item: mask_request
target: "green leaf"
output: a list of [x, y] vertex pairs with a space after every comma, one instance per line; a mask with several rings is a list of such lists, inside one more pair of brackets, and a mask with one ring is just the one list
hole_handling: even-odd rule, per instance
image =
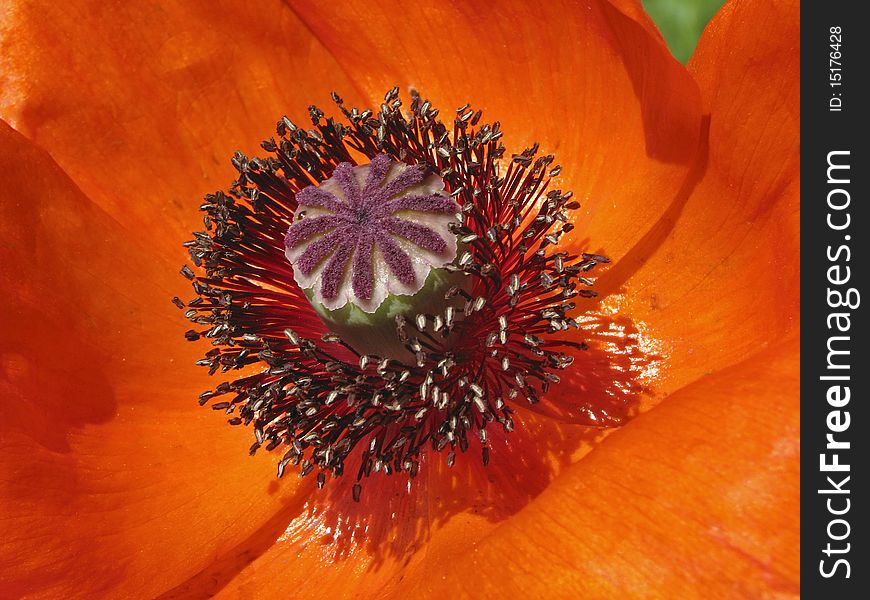
[[721, 0], [643, 0], [644, 7], [661, 31], [673, 55], [682, 63], [686, 64], [693, 53], [704, 27], [725, 2]]

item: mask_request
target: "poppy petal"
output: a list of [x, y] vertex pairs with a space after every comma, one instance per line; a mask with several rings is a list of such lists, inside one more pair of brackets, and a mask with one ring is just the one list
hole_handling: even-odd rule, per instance
[[296, 16], [279, 0], [251, 3], [200, 0], [178, 3], [124, 3], [112, 6], [98, 1], [76, 0], [69, 2], [9, 2], [1, 17], [3, 31], [16, 32], [2, 39], [3, 68], [0, 72], [0, 117], [48, 152], [87, 195], [124, 226], [139, 233], [144, 230], [167, 256], [197, 225], [196, 203], [205, 193], [226, 188], [237, 175], [229, 162], [237, 148], [249, 154], [263, 153], [258, 144], [275, 133], [274, 124], [285, 114], [302, 126], [310, 122], [306, 111], [311, 102], [330, 103], [329, 92], [335, 88], [358, 102], [355, 86]]
[[698, 90], [683, 68], [671, 56], [637, 2], [577, 2], [464, 2], [433, 6], [422, 3], [347, 2], [339, 5], [295, 0], [289, 3], [360, 87], [374, 95], [397, 84], [404, 90], [415, 88], [436, 107], [447, 124], [455, 117], [454, 108], [467, 101], [503, 126], [506, 147], [514, 153], [539, 141], [544, 152], [554, 152], [566, 179], [555, 184], [572, 190], [583, 206], [576, 217], [591, 245], [604, 247], [611, 256], [619, 256], [651, 226], [679, 188], [697, 149], [701, 119]]
[[247, 457], [250, 431], [228, 427], [220, 416], [195, 405], [196, 394], [212, 384], [193, 363], [201, 349], [179, 343], [184, 318], [168, 301], [175, 294], [188, 294], [179, 273], [88, 200], [45, 153], [0, 121], [0, 281], [0, 329], [4, 338], [0, 353], [0, 514], [0, 596], [59, 597], [156, 596], [206, 566], [214, 555], [235, 544], [296, 501], [297, 481], [276, 481], [263, 473], [275, 472], [273, 456]]
[[785, 336], [798, 325], [799, 293], [799, 32], [796, 2], [737, 1], [730, 4], [708, 26], [691, 64], [709, 111], [709, 144], [683, 194], [661, 215], [659, 223], [596, 284], [607, 305], [628, 315], [652, 337], [660, 340], [661, 371], [655, 386], [663, 394], [687, 384], [703, 374], [737, 362]]

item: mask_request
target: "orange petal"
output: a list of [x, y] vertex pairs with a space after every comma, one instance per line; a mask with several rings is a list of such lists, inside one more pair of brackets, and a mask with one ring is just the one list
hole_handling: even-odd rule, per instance
[[233, 1], [217, 3], [206, 0], [165, 3], [125, 3], [111, 6], [99, 1], [75, 0], [68, 2], [11, 2], [3, 12], [1, 30], [16, 33], [3, 38], [0, 78], [0, 117], [49, 152], [85, 193], [136, 235], [146, 234], [164, 255], [168, 255], [199, 221], [195, 207], [205, 193], [226, 188], [237, 175], [229, 161], [235, 149], [256, 154], [260, 141], [274, 134], [274, 124], [285, 113], [302, 125], [308, 123], [307, 107], [313, 102], [331, 103], [328, 93], [334, 88], [358, 101], [354, 86], [326, 50], [280, 0], [251, 3]]
[[439, 109], [446, 123], [454, 118], [454, 109], [467, 101], [484, 110], [485, 118], [502, 122], [508, 151], [516, 152], [538, 140], [544, 152], [554, 152], [563, 169], [564, 188], [573, 190], [584, 207], [578, 219], [591, 246], [617, 257], [650, 227], [678, 189], [697, 148], [700, 117], [698, 90], [685, 71], [670, 55], [646, 17], [640, 23], [631, 17], [642, 13], [637, 2], [620, 2], [623, 12], [606, 1], [580, 2], [460, 2], [433, 7], [422, 3], [349, 2], [336, 6], [303, 0], [290, 3], [359, 85], [371, 93], [397, 85], [404, 89], [415, 87]]
[[605, 302], [631, 316], [650, 336], [661, 341], [662, 371], [655, 387], [665, 394], [708, 372], [735, 363], [784, 337], [798, 325], [799, 291], [799, 95], [798, 11], [796, 3], [751, 1], [730, 3], [713, 21], [702, 38], [691, 65], [711, 114], [709, 125], [709, 148], [683, 192], [642, 240], [598, 282], [599, 291], [619, 294]]
[[249, 432], [226, 426], [222, 417], [195, 405], [196, 394], [210, 385], [193, 363], [201, 349], [183, 345], [184, 320], [168, 301], [176, 293], [188, 294], [176, 269], [150, 254], [141, 237], [132, 237], [110, 217], [87, 200], [44, 151], [40, 151], [0, 121], [0, 289], [0, 326], [4, 342], [0, 350], [0, 514], [0, 596], [79, 597], [138, 596], [151, 598], [205, 567], [213, 556], [236, 544], [294, 502], [297, 483], [272, 481], [272, 457], [248, 458]]

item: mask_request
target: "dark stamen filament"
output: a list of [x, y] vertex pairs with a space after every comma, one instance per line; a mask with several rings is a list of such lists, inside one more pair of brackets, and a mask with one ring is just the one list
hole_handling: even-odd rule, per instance
[[[312, 131], [305, 131], [285, 118], [278, 122], [277, 137], [262, 143], [268, 158], [248, 158], [238, 152], [232, 160], [240, 175], [230, 190], [205, 197], [205, 229], [186, 244], [201, 276], [185, 267], [197, 297], [186, 304], [187, 316], [196, 325], [187, 338], [206, 337], [213, 346], [199, 363], [215, 374], [260, 363], [264, 370], [219, 385], [199, 398], [232, 415], [231, 422], [253, 426], [256, 440], [250, 450], [283, 448], [279, 477], [291, 462], [305, 475], [317, 469], [319, 486], [354, 463], [358, 480], [374, 472], [418, 474], [421, 452], [447, 450], [448, 465], [472, 443], [480, 444], [483, 463], [490, 462], [487, 431], [495, 424], [507, 432], [514, 428], [511, 404], [546, 402], [547, 392], [584, 344], [555, 334], [580, 327], [571, 316], [579, 299], [593, 297], [587, 273], [607, 258], [558, 249], [562, 236], [573, 228], [568, 213], [579, 206], [570, 194], [550, 187], [560, 171], [551, 155], [539, 156], [537, 145], [505, 160], [500, 123], [480, 124], [480, 113], [464, 106], [448, 129], [428, 102], [413, 94], [408, 117], [402, 114], [397, 88], [388, 92], [378, 114], [346, 108], [340, 98], [334, 97], [347, 122], [339, 122], [311, 106]], [[399, 316], [395, 333], [406, 349], [408, 360], [398, 361], [356, 351], [325, 327], [294, 279], [294, 270], [284, 257], [285, 244], [294, 248], [313, 237], [329, 241], [329, 249], [309, 243], [295, 270], [314, 272], [317, 265], [326, 264], [322, 296], [337, 295], [341, 272], [351, 263], [353, 293], [360, 298], [372, 297], [370, 249], [378, 247], [396, 279], [408, 282], [414, 274], [397, 239], [438, 253], [446, 239], [422, 225], [410, 226], [392, 214], [399, 210], [452, 211], [458, 206], [461, 218], [450, 227], [460, 246], [447, 268], [469, 283], [449, 290], [438, 312]], [[445, 193], [395, 196], [430, 173], [442, 179]], [[590, 407], [587, 422], [598, 427], [619, 421], [608, 405]], [[358, 155], [366, 156], [371, 164], [364, 186], [358, 186], [352, 168]], [[315, 184], [336, 177], [347, 202]], [[391, 163], [411, 165], [392, 180], [383, 179]], [[293, 219], [300, 205], [331, 213]], [[362, 487], [353, 486], [355, 500]]]

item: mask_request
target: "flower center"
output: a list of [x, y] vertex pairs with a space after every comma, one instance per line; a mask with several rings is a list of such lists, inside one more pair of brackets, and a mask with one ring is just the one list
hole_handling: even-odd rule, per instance
[[379, 154], [367, 165], [353, 167], [350, 163], [339, 163], [331, 177], [318, 186], [310, 186], [297, 192], [298, 214], [305, 215], [290, 226], [285, 237], [285, 253], [294, 268], [294, 279], [302, 289], [311, 292], [312, 301], [333, 312], [349, 304], [367, 313], [375, 313], [388, 297], [398, 295], [413, 296], [420, 291], [433, 268], [441, 268], [456, 257], [456, 237], [449, 229], [461, 207], [444, 193], [444, 182], [435, 175], [428, 174], [423, 166], [398, 163], [386, 154]]
[[[438, 111], [416, 94], [406, 116], [396, 89], [389, 91], [379, 112], [350, 110], [334, 97], [349, 124], [341, 124], [314, 107], [310, 109], [314, 130], [304, 131], [284, 117], [277, 125], [278, 138], [262, 142], [270, 157], [249, 159], [239, 153], [232, 159], [240, 175], [228, 192], [209, 195], [202, 207], [206, 229], [187, 244], [194, 264], [206, 272], [198, 277], [188, 266], [183, 269], [198, 297], [182, 306], [196, 327], [185, 334], [191, 341], [205, 335], [213, 346], [199, 362], [213, 374], [260, 364], [262, 368], [200, 395], [202, 404], [229, 394], [211, 407], [234, 414], [229, 423], [253, 425], [256, 441], [250, 450], [285, 448], [278, 475], [293, 461], [305, 476], [318, 468], [318, 483], [342, 475], [351, 464], [359, 481], [373, 472], [418, 474], [422, 453], [446, 450], [448, 464], [475, 444], [486, 464], [494, 422], [503, 435], [514, 429], [512, 405], [546, 402], [549, 389], [585, 346], [571, 313], [584, 298], [594, 297], [588, 272], [608, 259], [559, 247], [564, 235], [575, 228], [568, 214], [578, 206], [570, 193], [550, 188], [561, 169], [535, 146], [506, 158], [499, 123], [478, 125], [482, 114], [463, 105], [449, 128], [437, 119]], [[618, 424], [622, 411], [616, 400], [577, 400], [582, 419], [594, 426]]]
[[456, 258], [456, 235], [449, 230], [458, 221], [459, 205], [444, 194], [444, 182], [420, 165], [409, 165], [395, 161], [387, 154], [379, 154], [367, 165], [338, 164], [331, 177], [317, 186], [310, 186], [297, 193], [297, 214], [304, 215], [290, 226], [285, 237], [285, 253], [294, 268], [294, 278], [326, 325], [359, 353], [409, 362], [414, 359], [395, 333], [395, 318], [400, 315], [410, 316], [434, 310], [436, 298], [442, 301], [448, 274], [442, 268]]
[[356, 223], [360, 225], [366, 224], [368, 221], [370, 216], [368, 211], [364, 209], [361, 209], [356, 212]]

